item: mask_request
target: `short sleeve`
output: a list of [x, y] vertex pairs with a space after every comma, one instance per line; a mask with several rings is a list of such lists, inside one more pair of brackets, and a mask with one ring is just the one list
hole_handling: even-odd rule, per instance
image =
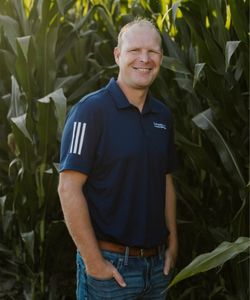
[[178, 170], [178, 162], [176, 150], [175, 143], [174, 133], [174, 129], [172, 117], [170, 117], [170, 124], [169, 138], [168, 149], [167, 164], [167, 168], [166, 173], [172, 173]]
[[75, 105], [70, 111], [64, 127], [61, 144], [60, 159], [60, 172], [67, 170], [74, 170], [88, 175], [92, 168], [95, 158], [98, 142], [100, 131], [98, 120], [97, 112], [95, 108], [91, 103], [91, 100], [86, 102], [86, 100]]

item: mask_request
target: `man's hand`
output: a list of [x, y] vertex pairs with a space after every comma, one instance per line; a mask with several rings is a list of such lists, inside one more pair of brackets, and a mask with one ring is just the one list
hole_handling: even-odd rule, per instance
[[165, 257], [164, 270], [163, 269], [164, 275], [166, 275], [167, 276], [171, 270], [172, 269], [175, 267], [176, 259], [177, 255], [176, 251], [174, 251], [168, 248], [165, 253]]
[[109, 261], [105, 260], [104, 259], [102, 263], [98, 263], [98, 268], [96, 265], [92, 265], [92, 267], [88, 266], [86, 266], [86, 273], [93, 277], [100, 280], [107, 280], [113, 278], [114, 278], [121, 287], [126, 287], [126, 284], [122, 276], [114, 266]]

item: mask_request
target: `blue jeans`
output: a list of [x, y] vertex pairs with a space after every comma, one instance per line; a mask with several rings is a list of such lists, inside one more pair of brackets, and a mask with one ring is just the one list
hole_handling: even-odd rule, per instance
[[166, 289], [172, 276], [172, 272], [167, 276], [163, 274], [164, 260], [164, 251], [157, 256], [149, 257], [137, 257], [120, 254], [108, 251], [102, 251], [103, 257], [115, 266], [123, 277], [127, 285], [126, 287], [120, 287], [114, 278], [105, 280], [99, 280], [87, 274], [85, 266], [81, 256], [77, 252], [77, 288], [76, 292], [77, 296], [77, 300], [147, 300], [166, 300]]

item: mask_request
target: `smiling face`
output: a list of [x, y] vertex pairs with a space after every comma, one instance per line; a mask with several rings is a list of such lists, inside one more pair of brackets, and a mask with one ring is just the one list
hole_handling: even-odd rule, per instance
[[161, 39], [158, 32], [151, 26], [147, 24], [134, 24], [123, 33], [120, 44], [115, 48], [114, 52], [115, 60], [119, 67], [118, 84], [125, 89], [140, 89], [147, 90], [156, 77], [159, 71], [162, 59]]

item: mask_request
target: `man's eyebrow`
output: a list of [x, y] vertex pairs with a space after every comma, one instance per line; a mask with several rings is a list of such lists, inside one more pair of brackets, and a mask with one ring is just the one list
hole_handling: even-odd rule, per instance
[[149, 51], [160, 52], [161, 52], [161, 48], [150, 48]]
[[[143, 49], [143, 47], [133, 46], [129, 46], [128, 45], [127, 50], [138, 50]], [[160, 47], [158, 48], [149, 48], [148, 51], [150, 51], [161, 52], [161, 48]]]
[[127, 50], [140, 50], [141, 48], [136, 46], [134, 47], [128, 47]]

